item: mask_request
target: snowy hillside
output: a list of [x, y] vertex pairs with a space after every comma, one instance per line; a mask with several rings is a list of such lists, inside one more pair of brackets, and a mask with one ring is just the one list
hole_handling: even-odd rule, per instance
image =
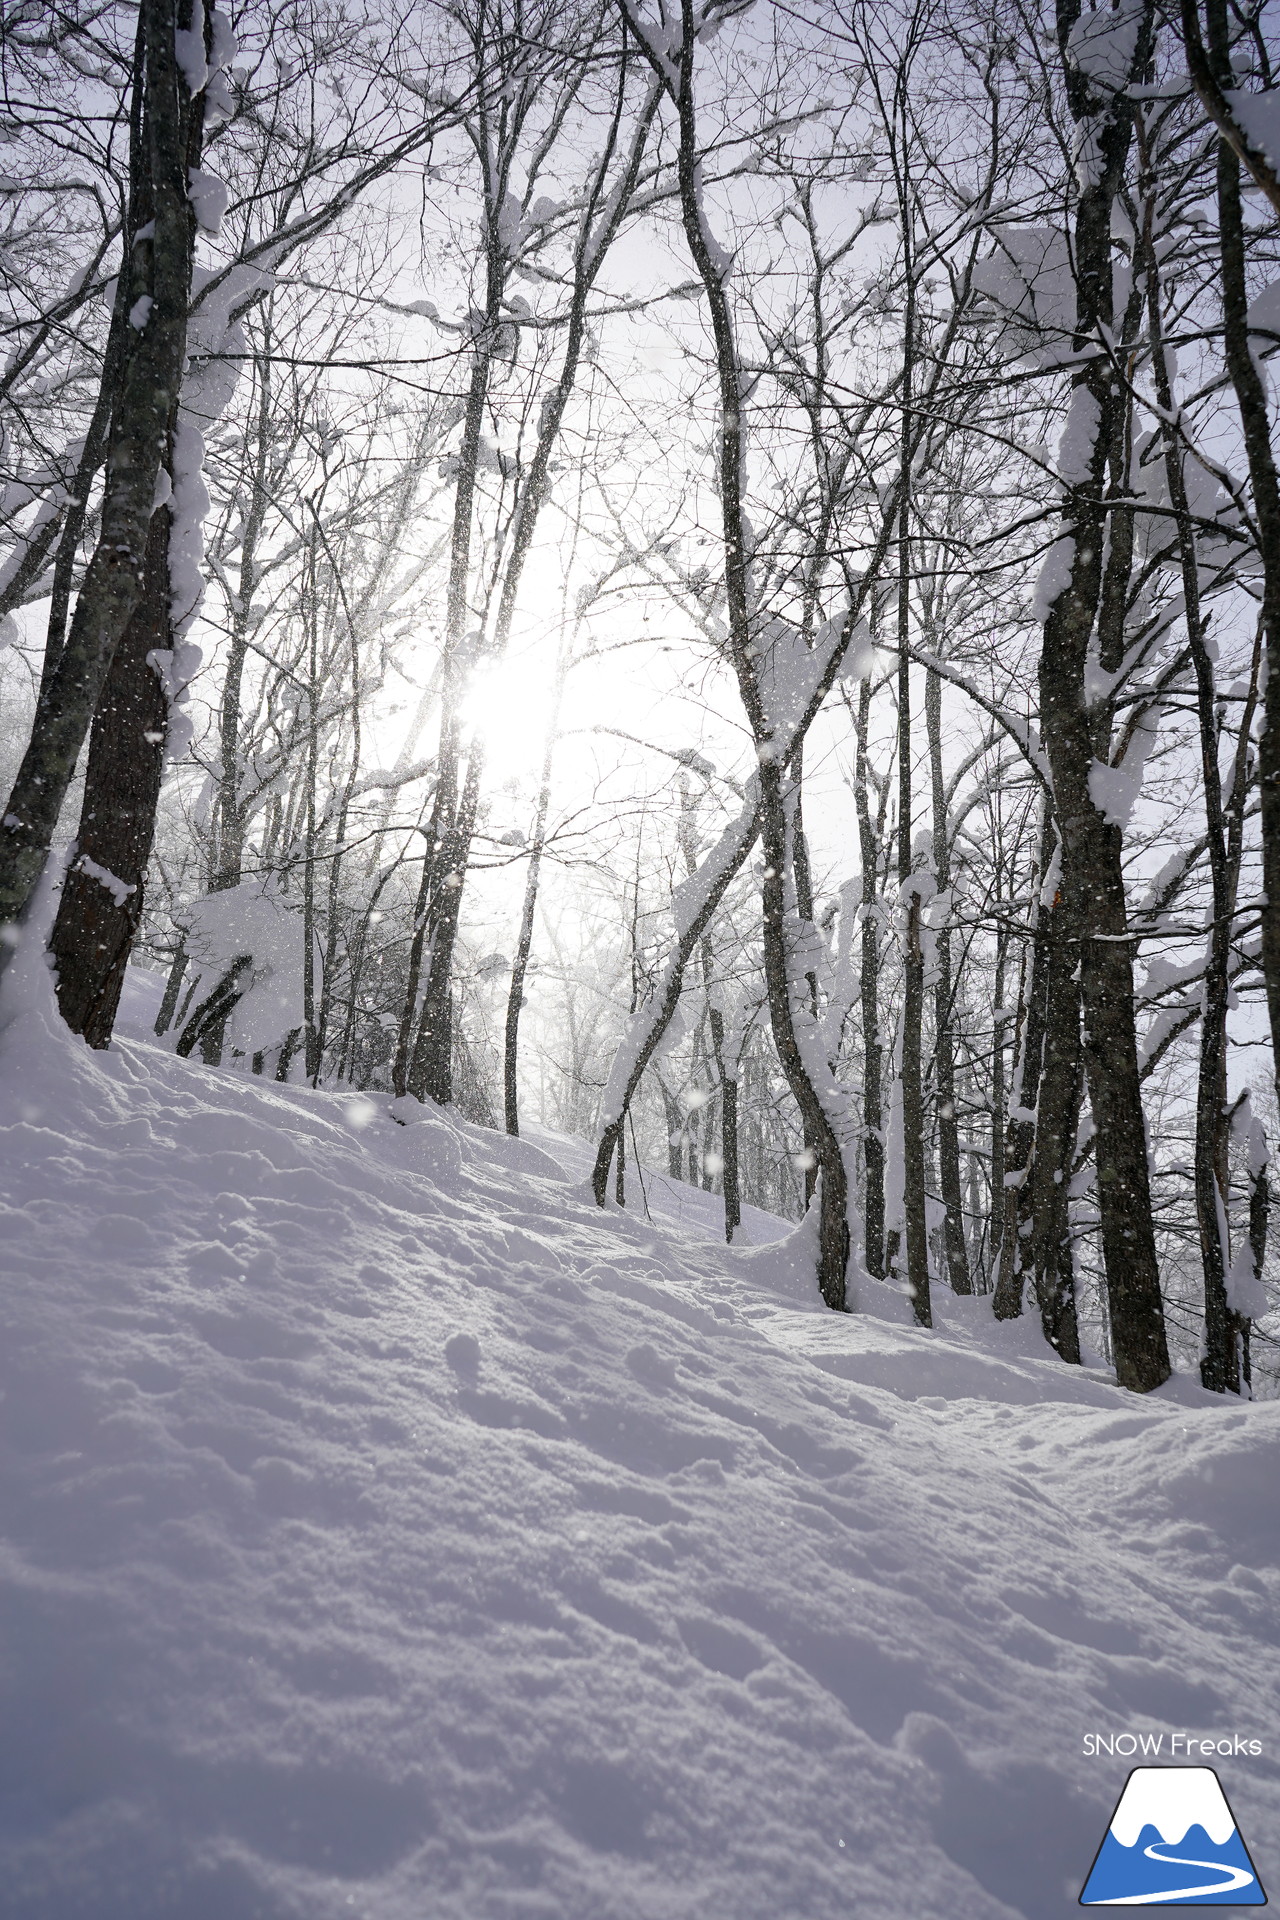
[[585, 1190], [585, 1145], [546, 1137], [514, 1142], [425, 1111], [297, 1089], [194, 1066], [133, 1038], [98, 1056], [31, 1004], [0, 1039], [4, 1339], [0, 1367], [0, 1616], [3, 1620], [2, 1907], [29, 1920], [542, 1920], [1057, 1920], [1074, 1906], [1130, 1762], [1082, 1755], [1084, 1735], [1141, 1730], [1261, 1738], [1263, 1756], [1215, 1761], [1264, 1883], [1279, 1883], [1280, 1405], [1225, 1405], [1182, 1377], [1144, 1401], [1054, 1360], [1029, 1324], [996, 1333], [983, 1302], [947, 1303], [939, 1332], [914, 1330], [895, 1295], [862, 1282], [859, 1314], [831, 1316], [810, 1289], [803, 1245], [760, 1242], [780, 1224], [753, 1215], [743, 1252], [718, 1246], [712, 1201], [654, 1178], [644, 1211], [597, 1213]]

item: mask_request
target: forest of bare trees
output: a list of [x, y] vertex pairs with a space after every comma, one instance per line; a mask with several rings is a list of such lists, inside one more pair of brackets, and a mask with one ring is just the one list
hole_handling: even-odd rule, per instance
[[1280, 1322], [1267, 1242], [1280, 1032], [1280, 649], [1280, 512], [1270, 363], [1280, 342], [1280, 104], [1270, 23], [1255, 0], [1058, 0], [1057, 11], [1004, 0], [395, 0], [367, 11], [338, 0], [10, 0], [0, 31], [0, 463], [1, 969], [29, 923], [48, 944], [65, 1022], [98, 1049], [135, 1004], [164, 1044], [210, 1067], [446, 1105], [488, 1128], [551, 1128], [592, 1142], [596, 1202], [642, 1209], [650, 1171], [723, 1196], [725, 1237], [749, 1242], [751, 1207], [801, 1220], [815, 1287], [836, 1311], [896, 1286], [926, 1327], [939, 1289], [984, 1297], [999, 1320], [1034, 1314], [1064, 1363], [1105, 1366], [1140, 1393], [1193, 1366], [1216, 1392], [1280, 1392]]

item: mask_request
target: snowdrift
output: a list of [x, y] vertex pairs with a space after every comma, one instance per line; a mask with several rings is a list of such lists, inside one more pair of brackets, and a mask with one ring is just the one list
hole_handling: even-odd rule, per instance
[[98, 1056], [65, 1034], [36, 997], [0, 1036], [3, 1347], [0, 1351], [0, 1908], [25, 1920], [829, 1920], [1059, 1920], [1075, 1903], [1131, 1761], [1084, 1757], [1084, 1735], [1138, 1730], [1262, 1738], [1262, 1758], [1215, 1760], [1264, 1882], [1280, 1882], [1276, 1677], [1280, 1616], [1280, 1407], [1223, 1405], [1184, 1380], [1139, 1403], [1099, 1371], [1061, 1368], [1029, 1325], [995, 1330], [983, 1302], [949, 1303], [939, 1332], [917, 1332], [896, 1296], [863, 1283], [859, 1314], [830, 1316], [810, 1289], [802, 1242], [755, 1214], [742, 1252], [718, 1246], [714, 1202], [650, 1176], [643, 1206], [599, 1214], [585, 1192], [586, 1147], [546, 1136], [514, 1142], [427, 1111], [290, 1088], [190, 1065], [135, 1037]]

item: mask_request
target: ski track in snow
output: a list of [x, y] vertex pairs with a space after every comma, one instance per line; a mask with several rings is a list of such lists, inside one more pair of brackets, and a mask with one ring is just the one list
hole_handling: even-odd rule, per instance
[[[121, 1043], [98, 1056], [30, 1009], [0, 1037], [0, 1621], [0, 1910], [28, 1920], [1002, 1920], [1060, 1920], [1075, 1904], [1129, 1763], [1081, 1757], [1086, 1730], [1260, 1735], [1263, 1759], [1217, 1763], [1263, 1880], [1277, 1879], [1280, 1406], [1224, 1404], [1185, 1379], [1140, 1402], [1094, 1371], [1060, 1367], [1028, 1321], [997, 1329], [985, 1301], [939, 1300], [940, 1330], [918, 1332], [899, 1297], [863, 1281], [861, 1313], [831, 1316], [812, 1290], [803, 1235], [727, 1252], [712, 1198], [646, 1174], [653, 1217], [590, 1205], [587, 1144], [539, 1134], [515, 1142], [430, 1111], [406, 1128], [371, 1104], [198, 1067], [145, 1042], [148, 980], [132, 983]], [[748, 1209], [746, 1234], [759, 1244], [782, 1225]]]
[[1217, 1876], [1227, 1874], [1227, 1879], [1215, 1878], [1214, 1882], [1167, 1892], [1161, 1895], [1130, 1900], [1128, 1904], [1154, 1904], [1158, 1901], [1196, 1897], [1202, 1899], [1205, 1895], [1239, 1890], [1254, 1883], [1254, 1875], [1249, 1871], [1220, 1862], [1199, 1860], [1162, 1851], [1158, 1844], [1144, 1848], [1145, 1856], [1165, 1863], [1201, 1868]]

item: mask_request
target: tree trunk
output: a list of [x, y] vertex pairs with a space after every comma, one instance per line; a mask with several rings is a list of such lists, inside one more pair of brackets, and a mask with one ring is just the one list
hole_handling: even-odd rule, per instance
[[[990, 1110], [988, 1179], [989, 1198], [988, 1219], [984, 1232], [981, 1270], [983, 1292], [992, 1292], [999, 1248], [999, 1234], [1004, 1212], [1005, 1180], [1006, 1081], [1005, 1038], [1007, 1023], [1004, 1015], [1007, 974], [1009, 962], [1007, 933], [1001, 927], [997, 932], [997, 956], [994, 984], [995, 1008], [993, 1024], [989, 1106]], [[998, 913], [1003, 905], [997, 889], [996, 906]]]
[[[198, 1043], [203, 1043], [212, 1033], [220, 1036], [227, 1018], [244, 991], [245, 977], [252, 966], [252, 955], [240, 955], [235, 958], [205, 1000], [199, 1003], [186, 1020], [178, 1037], [175, 1050], [180, 1057], [188, 1057]], [[216, 1060], [209, 1062], [206, 1055], [206, 1064], [217, 1064]]]
[[922, 909], [919, 893], [910, 889], [905, 898], [906, 919], [904, 957], [902, 1070], [902, 1097], [904, 1165], [904, 1221], [906, 1249], [906, 1278], [917, 1325], [932, 1326], [927, 1230], [921, 1042], [924, 995], [924, 968], [922, 938]]
[[868, 747], [870, 690], [869, 677], [861, 683], [856, 724], [855, 794], [861, 859], [860, 993], [863, 1052], [864, 1253], [868, 1271], [877, 1278], [885, 1278], [885, 1151], [882, 1098], [882, 1049], [879, 1031], [879, 981], [882, 902], [878, 884], [879, 856], [870, 810]]
[[[68, 1026], [100, 1050], [109, 1045], [129, 958], [143, 914], [145, 885], [163, 773], [169, 707], [155, 659], [174, 648], [169, 557], [172, 513], [164, 504], [152, 511], [145, 548], [142, 594], [112, 658], [98, 701], [92, 726], [75, 860], [67, 875], [50, 943], [57, 970], [59, 1007]], [[199, 164], [203, 123], [203, 99], [182, 99], [188, 167]], [[160, 201], [153, 178], [140, 181], [129, 227], [153, 214]], [[164, 466], [171, 474], [179, 395], [175, 390], [165, 434]], [[188, 221], [185, 285], [188, 293], [194, 249], [194, 218]]]
[[[132, 331], [128, 325], [130, 276], [122, 272], [118, 276], [97, 401], [72, 482], [54, 565], [40, 687], [42, 696], [47, 689], [62, 652], [80, 542], [88, 514], [89, 497], [105, 455], [109, 430], [119, 394], [128, 338]], [[135, 195], [140, 182], [130, 182]], [[16, 578], [10, 585], [16, 590], [20, 583]], [[125, 235], [134, 229], [131, 222]]]
[[[1254, 1279], [1263, 1284], [1269, 1224], [1270, 1194], [1267, 1153], [1265, 1139], [1260, 1122], [1254, 1121], [1258, 1138], [1250, 1141], [1249, 1200], [1249, 1216], [1248, 1233]], [[1240, 1358], [1243, 1381], [1246, 1389], [1251, 1389], [1251, 1322], [1244, 1318], [1240, 1324]]]
[[[813, 926], [813, 898], [811, 868], [808, 845], [803, 826], [803, 784], [804, 744], [800, 741], [791, 760], [792, 789], [790, 851], [790, 869], [793, 879], [796, 914], [802, 928]], [[806, 1129], [804, 1136], [805, 1160], [803, 1174], [804, 1194], [806, 1210], [812, 1201], [817, 1187], [817, 1161], [816, 1142], [811, 1140]], [[816, 1024], [819, 1008], [819, 994], [816, 973], [809, 969], [804, 976], [808, 1010], [812, 1019]]]
[[[912, 838], [912, 762], [910, 660], [911, 511], [910, 494], [912, 448], [911, 403], [915, 345], [914, 279], [908, 258], [900, 457], [897, 616], [898, 662], [898, 719], [897, 734], [899, 799], [898, 868], [901, 907], [906, 916], [903, 967], [902, 1041], [901, 1056], [903, 1132], [904, 1222], [907, 1284], [917, 1324], [932, 1325], [927, 1229], [922, 1052], [924, 981], [921, 898], [912, 884], [914, 865]], [[910, 246], [904, 225], [904, 246]]]
[[562, 642], [558, 655], [525, 888], [505, 1018], [503, 1079], [505, 1127], [509, 1135], [518, 1136], [518, 1057], [519, 1027], [534, 929], [541, 868], [551, 794], [552, 765], [571, 650], [568, 642]]
[[780, 769], [773, 760], [763, 759], [760, 765], [762, 840], [765, 868], [762, 889], [764, 966], [773, 1036], [783, 1074], [800, 1113], [804, 1138], [814, 1144], [820, 1174], [818, 1284], [827, 1305], [838, 1311], [845, 1310], [849, 1247], [847, 1180], [839, 1141], [806, 1068], [795, 1026], [787, 942], [785, 878], [790, 837]]
[[726, 287], [732, 259], [712, 239], [706, 227], [693, 81], [696, 39], [691, 9], [685, 9], [679, 54], [667, 62], [655, 59], [649, 40], [638, 34], [676, 108], [679, 124], [677, 179], [683, 229], [706, 299], [713, 342], [720, 413], [717, 453], [729, 654], [759, 759], [760, 827], [765, 866], [762, 887], [764, 966], [772, 1029], [780, 1066], [800, 1113], [805, 1138], [814, 1142], [820, 1175], [817, 1281], [825, 1302], [835, 1310], [845, 1310], [849, 1244], [847, 1179], [840, 1142], [810, 1075], [797, 1033], [790, 975], [787, 885], [792, 847], [783, 765], [800, 741], [776, 738], [774, 721], [766, 711], [758, 678], [749, 576], [749, 533], [743, 508], [745, 442], [744, 385]]
[[[937, 1099], [940, 1186], [945, 1209], [944, 1242], [949, 1282], [955, 1292], [966, 1296], [974, 1291], [969, 1265], [960, 1169], [958, 1117], [956, 1111], [954, 1005], [950, 925], [950, 906], [946, 923], [936, 932], [935, 1031], [935, 1080]], [[947, 895], [951, 885], [948, 811], [943, 773], [941, 733], [941, 677], [930, 669], [926, 675], [926, 715], [932, 778], [934, 871], [938, 890]]]
[[1160, 280], [1153, 233], [1153, 189], [1150, 185], [1144, 199], [1142, 238], [1145, 263], [1153, 377], [1160, 406], [1166, 482], [1175, 517], [1189, 649], [1195, 676], [1202, 776], [1213, 909], [1203, 985], [1194, 1158], [1195, 1205], [1205, 1291], [1205, 1349], [1201, 1364], [1202, 1383], [1211, 1391], [1240, 1391], [1238, 1343], [1225, 1282], [1230, 1263], [1227, 1206], [1227, 1020], [1235, 890], [1230, 877], [1219, 757], [1220, 737], [1213, 663], [1205, 639], [1207, 623], [1201, 613], [1198, 563], [1180, 446], [1174, 427], [1172, 384], [1164, 340]]
[[170, 1029], [177, 1009], [182, 983], [188, 964], [188, 955], [184, 942], [174, 954], [161, 1003], [154, 1026], [157, 1037], [163, 1037]]
[[722, 1180], [725, 1239], [731, 1245], [741, 1222], [738, 1117], [738, 1082], [736, 1076], [731, 1077], [723, 1057], [723, 1020], [717, 1009], [712, 1011], [713, 1042], [721, 1063], [721, 1151], [723, 1163]]
[[1065, 1361], [1079, 1365], [1080, 1355], [1069, 1210], [1070, 1185], [1078, 1135], [1083, 1088], [1077, 941], [1072, 939], [1066, 903], [1059, 898], [1049, 910], [1041, 1064], [1036, 1100], [1033, 1152], [1029, 1176], [1031, 1226], [1030, 1245], [1032, 1274], [1045, 1337]]
[[468, 855], [474, 833], [484, 761], [482, 746], [477, 737], [472, 742], [460, 805], [446, 832], [439, 866], [440, 884], [436, 897], [427, 982], [409, 1077], [409, 1091], [418, 1098], [429, 1097], [442, 1106], [452, 1101], [453, 962]]
[[[447, 593], [439, 743], [436, 760], [436, 784], [426, 841], [405, 1001], [400, 1024], [393, 1081], [397, 1093], [413, 1092], [419, 1099], [429, 1077], [434, 1096], [447, 1105], [452, 1093], [452, 1033], [450, 971], [436, 964], [437, 931], [445, 895], [462, 887], [457, 867], [462, 710], [468, 671], [466, 652], [473, 512], [481, 442], [504, 279], [495, 225], [496, 210], [491, 209], [487, 240], [485, 306], [475, 335], [455, 490]], [[424, 958], [427, 966], [427, 982], [419, 1009], [418, 995]]]
[[[456, 800], [461, 737], [457, 707], [466, 679], [456, 668], [465, 641], [474, 495], [480, 436], [509, 266], [502, 229], [506, 182], [514, 155], [505, 149], [490, 191], [485, 240], [485, 303], [482, 335], [478, 338], [465, 420], [453, 528], [446, 625], [447, 671], [438, 762], [438, 802], [433, 835], [435, 864], [426, 905], [430, 959], [419, 1029], [409, 1076], [410, 1089], [446, 1105], [453, 1096], [448, 1042], [453, 958], [469, 856], [478, 810], [485, 753], [479, 738], [472, 740], [462, 801]], [[611, 193], [605, 192], [623, 111], [628, 54], [624, 51], [611, 129], [592, 186], [574, 260], [574, 282], [559, 378], [543, 401], [534, 455], [515, 506], [493, 633], [495, 653], [506, 650], [527, 558], [549, 489], [552, 458], [588, 337], [587, 301], [630, 202], [659, 100], [658, 88], [652, 88]], [[519, 998], [513, 1004], [518, 1029]]]
[[[1274, 1069], [1280, 1085], [1280, 487], [1270, 433], [1265, 378], [1250, 346], [1245, 242], [1239, 158], [1225, 138], [1219, 143], [1217, 171], [1218, 219], [1226, 364], [1239, 410], [1253, 496], [1254, 517], [1263, 569], [1262, 624], [1268, 665], [1263, 700], [1263, 722], [1258, 741], [1262, 855], [1262, 963], [1272, 1039]], [[1229, 16], [1223, 0], [1206, 0], [1207, 55], [1217, 86], [1232, 89], [1236, 83], [1231, 64]], [[1215, 1385], [1234, 1370], [1222, 1362], [1220, 1328], [1215, 1325], [1213, 1356], [1205, 1356]]]
[[668, 1174], [671, 1179], [679, 1181], [684, 1180], [684, 1146], [685, 1140], [684, 1117], [678, 1103], [659, 1074], [655, 1074], [663, 1105], [668, 1162]]
[[625, 1077], [605, 1118], [591, 1175], [593, 1194], [598, 1205], [604, 1207], [607, 1191], [608, 1173], [632, 1099], [679, 1002], [687, 967], [730, 885], [755, 845], [758, 816], [748, 805], [744, 811], [731, 855], [719, 865], [708, 886], [702, 904], [690, 923], [680, 931], [650, 1002], [645, 1003], [646, 1020], [643, 1038], [628, 1055]]
[[[717, 1004], [714, 956], [710, 935], [705, 933], [699, 947], [712, 1055], [720, 1097], [720, 1126], [725, 1238], [730, 1245], [741, 1220], [738, 1163], [736, 1079], [731, 1079], [724, 1049], [725, 1026], [722, 1008]], [[696, 876], [698, 861], [694, 830], [694, 805], [688, 780], [681, 776], [680, 840], [688, 879]], [[638, 872], [636, 902], [632, 925], [633, 959], [633, 1010], [636, 993], [634, 958], [638, 905]], [[803, 845], [803, 834], [797, 820], [792, 845]], [[809, 975], [812, 992], [816, 998], [816, 981]], [[806, 1206], [812, 1192], [806, 1182]], [[710, 1187], [710, 1176], [704, 1174], [704, 1186]], [[811, 890], [806, 895], [812, 913]], [[708, 1114], [708, 1139], [710, 1135], [710, 1118]]]
[[[199, 119], [177, 60], [175, 33], [190, 21], [189, 0], [143, 0], [139, 17], [139, 50], [133, 85], [142, 89], [143, 107], [135, 119], [133, 178], [145, 177], [151, 198], [145, 218], [140, 206], [131, 209], [127, 240], [131, 324], [110, 435], [99, 541], [84, 575], [68, 637], [36, 709], [32, 735], [0, 823], [0, 922], [25, 918], [115, 652], [143, 595], [148, 541], [160, 467], [179, 397], [184, 364], [195, 217], [187, 192], [192, 128]], [[0, 941], [0, 971], [14, 949]]]
[[254, 616], [253, 599], [258, 584], [257, 551], [267, 508], [267, 465], [271, 423], [271, 360], [269, 337], [264, 351], [254, 364], [259, 387], [252, 495], [241, 538], [241, 558], [226, 667], [219, 710], [219, 759], [217, 801], [217, 849], [209, 890], [214, 892], [235, 887], [242, 879], [246, 821], [240, 758], [240, 735], [243, 680]]
[[1001, 1232], [993, 1309], [997, 1320], [1017, 1317], [1023, 1310], [1024, 1283], [1031, 1255], [1030, 1238], [1033, 1229], [1031, 1167], [1035, 1138], [1036, 1114], [1044, 1054], [1047, 995], [1053, 944], [1059, 926], [1053, 919], [1054, 903], [1043, 897], [1056, 868], [1050, 866], [1056, 836], [1047, 802], [1042, 822], [1038, 877], [1040, 895], [1037, 901], [1030, 981], [1020, 1024], [1019, 1052], [1010, 1102], [1004, 1150], [1005, 1183], [1000, 1192]]
[[[1063, 895], [1073, 936], [1080, 938], [1085, 1067], [1095, 1125], [1101, 1233], [1115, 1362], [1119, 1383], [1135, 1391], [1148, 1391], [1169, 1377], [1170, 1368], [1155, 1248], [1134, 1010], [1131, 942], [1126, 919], [1121, 828], [1096, 805], [1090, 784], [1097, 740], [1086, 691], [1086, 665], [1102, 595], [1107, 513], [1102, 497], [1121, 398], [1111, 362], [1098, 348], [1098, 330], [1113, 327], [1110, 219], [1130, 148], [1132, 108], [1123, 92], [1095, 93], [1093, 83], [1066, 56], [1067, 40], [1080, 10], [1075, 0], [1060, 0], [1058, 25], [1072, 113], [1097, 156], [1080, 195], [1075, 224], [1076, 352], [1093, 356], [1074, 375], [1070, 423], [1063, 433], [1075, 465], [1064, 474], [1063, 535], [1056, 552], [1069, 576], [1047, 608], [1039, 676], [1042, 735], [1049, 760], [1063, 853]], [[1148, 7], [1133, 59], [1135, 77], [1149, 65], [1152, 26]]]
[[148, 656], [171, 645], [168, 551], [170, 515], [163, 506], [152, 517], [147, 553], [144, 591], [115, 653], [93, 720], [74, 864], [67, 873], [50, 943], [56, 968], [59, 1008], [68, 1026], [98, 1050], [109, 1045], [130, 954], [143, 913], [146, 873], [153, 840], [168, 713], [164, 688]]

